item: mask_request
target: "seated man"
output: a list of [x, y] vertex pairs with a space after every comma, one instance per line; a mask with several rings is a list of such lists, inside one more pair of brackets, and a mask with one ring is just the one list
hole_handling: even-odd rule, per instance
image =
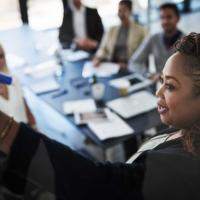
[[62, 24], [59, 31], [59, 39], [64, 49], [65, 48], [71, 48], [73, 43], [74, 47], [80, 49], [85, 50], [90, 52], [94, 52], [96, 49], [102, 37], [103, 33], [103, 25], [100, 17], [96, 9], [92, 9], [84, 6], [81, 4], [81, 0], [68, 0], [67, 4], [64, 0], [63, 0], [64, 10], [64, 15]]
[[143, 27], [137, 24], [130, 20], [130, 18], [132, 14], [132, 2], [129, 0], [121, 0], [119, 3], [118, 11], [118, 15], [120, 19], [121, 23], [121, 24], [117, 26], [111, 27], [108, 31], [104, 36], [100, 45], [99, 49], [98, 49], [94, 59], [94, 65], [97, 66], [99, 65], [101, 61], [109, 61], [119, 63], [122, 69], [127, 67], [127, 61], [129, 60], [131, 56], [138, 47], [142, 41], [145, 35], [145, 31]]
[[[163, 32], [155, 34], [146, 38], [139, 48], [137, 50], [132, 56], [129, 62], [129, 68], [131, 71], [135, 71], [140, 73], [144, 73], [147, 72], [148, 68], [149, 55], [153, 54], [155, 63], [156, 69], [157, 72], [161, 72], [167, 59], [174, 53], [173, 44], [184, 34], [179, 30], [177, 28], [177, 22], [178, 24], [180, 18], [178, 9], [176, 5], [176, 4], [171, 3], [167, 3], [160, 6], [160, 15], [161, 25], [163, 29]], [[159, 78], [159, 75], [154, 76]]]

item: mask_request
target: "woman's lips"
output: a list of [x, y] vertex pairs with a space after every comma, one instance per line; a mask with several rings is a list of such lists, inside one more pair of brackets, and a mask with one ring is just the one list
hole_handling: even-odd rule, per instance
[[164, 114], [164, 113], [168, 112], [169, 109], [165, 106], [159, 105], [158, 103], [158, 111], [160, 114]]

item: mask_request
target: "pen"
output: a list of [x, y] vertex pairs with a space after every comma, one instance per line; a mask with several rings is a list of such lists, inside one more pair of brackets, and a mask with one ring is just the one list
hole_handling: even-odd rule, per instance
[[65, 89], [66, 90], [61, 91], [56, 94], [55, 94], [51, 97], [56, 98], [62, 96], [68, 93], [69, 92]]

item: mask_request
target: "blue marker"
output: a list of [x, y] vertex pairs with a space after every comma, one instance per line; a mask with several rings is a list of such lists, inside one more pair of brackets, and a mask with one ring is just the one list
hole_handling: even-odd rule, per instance
[[0, 73], [0, 83], [3, 84], [11, 85], [13, 80], [12, 81], [12, 77], [9, 76], [2, 73]]

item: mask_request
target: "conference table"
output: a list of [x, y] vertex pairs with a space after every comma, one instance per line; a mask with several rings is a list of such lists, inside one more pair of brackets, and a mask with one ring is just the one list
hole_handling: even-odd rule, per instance
[[[6, 53], [11, 53], [23, 57], [28, 62], [24, 65], [19, 67], [12, 67], [11, 70], [20, 80], [24, 88], [25, 97], [34, 115], [35, 115], [39, 130], [49, 137], [63, 144], [71, 147], [76, 150], [80, 150], [84, 154], [88, 154], [99, 160], [106, 160], [106, 150], [113, 147], [116, 145], [121, 144], [135, 137], [140, 137], [142, 133], [146, 130], [161, 124], [159, 116], [156, 109], [150, 111], [131, 118], [125, 121], [135, 130], [134, 134], [117, 138], [113, 138], [102, 141], [85, 125], [75, 125], [74, 118], [72, 115], [64, 115], [63, 106], [64, 101], [92, 98], [90, 80], [82, 77], [82, 70], [85, 60], [83, 60], [72, 62], [62, 60], [62, 66], [61, 70], [49, 76], [57, 81], [60, 85], [60, 91], [66, 91], [63, 95], [58, 95], [59, 91], [55, 91], [38, 95], [30, 90], [30, 85], [41, 80], [32, 78], [24, 73], [24, 69], [28, 66], [32, 66], [48, 60], [55, 59], [55, 54], [47, 53], [49, 48], [53, 46], [53, 38], [56, 42], [57, 30], [40, 31], [40, 32], [32, 30], [27, 26], [23, 26], [19, 28], [0, 32], [0, 42], [5, 47]], [[102, 107], [107, 101], [115, 99], [120, 96], [118, 90], [112, 87], [108, 84], [109, 80], [129, 74], [129, 71], [124, 71], [108, 78], [98, 78], [98, 82], [102, 82], [106, 85], [105, 93], [103, 101], [97, 103], [98, 106]], [[91, 146], [97, 148], [100, 153], [101, 151], [101, 156], [97, 158], [93, 153]], [[38, 48], [38, 44], [40, 44], [40, 49]], [[152, 88], [146, 88], [149, 90]], [[43, 42], [45, 40], [45, 45]]]

